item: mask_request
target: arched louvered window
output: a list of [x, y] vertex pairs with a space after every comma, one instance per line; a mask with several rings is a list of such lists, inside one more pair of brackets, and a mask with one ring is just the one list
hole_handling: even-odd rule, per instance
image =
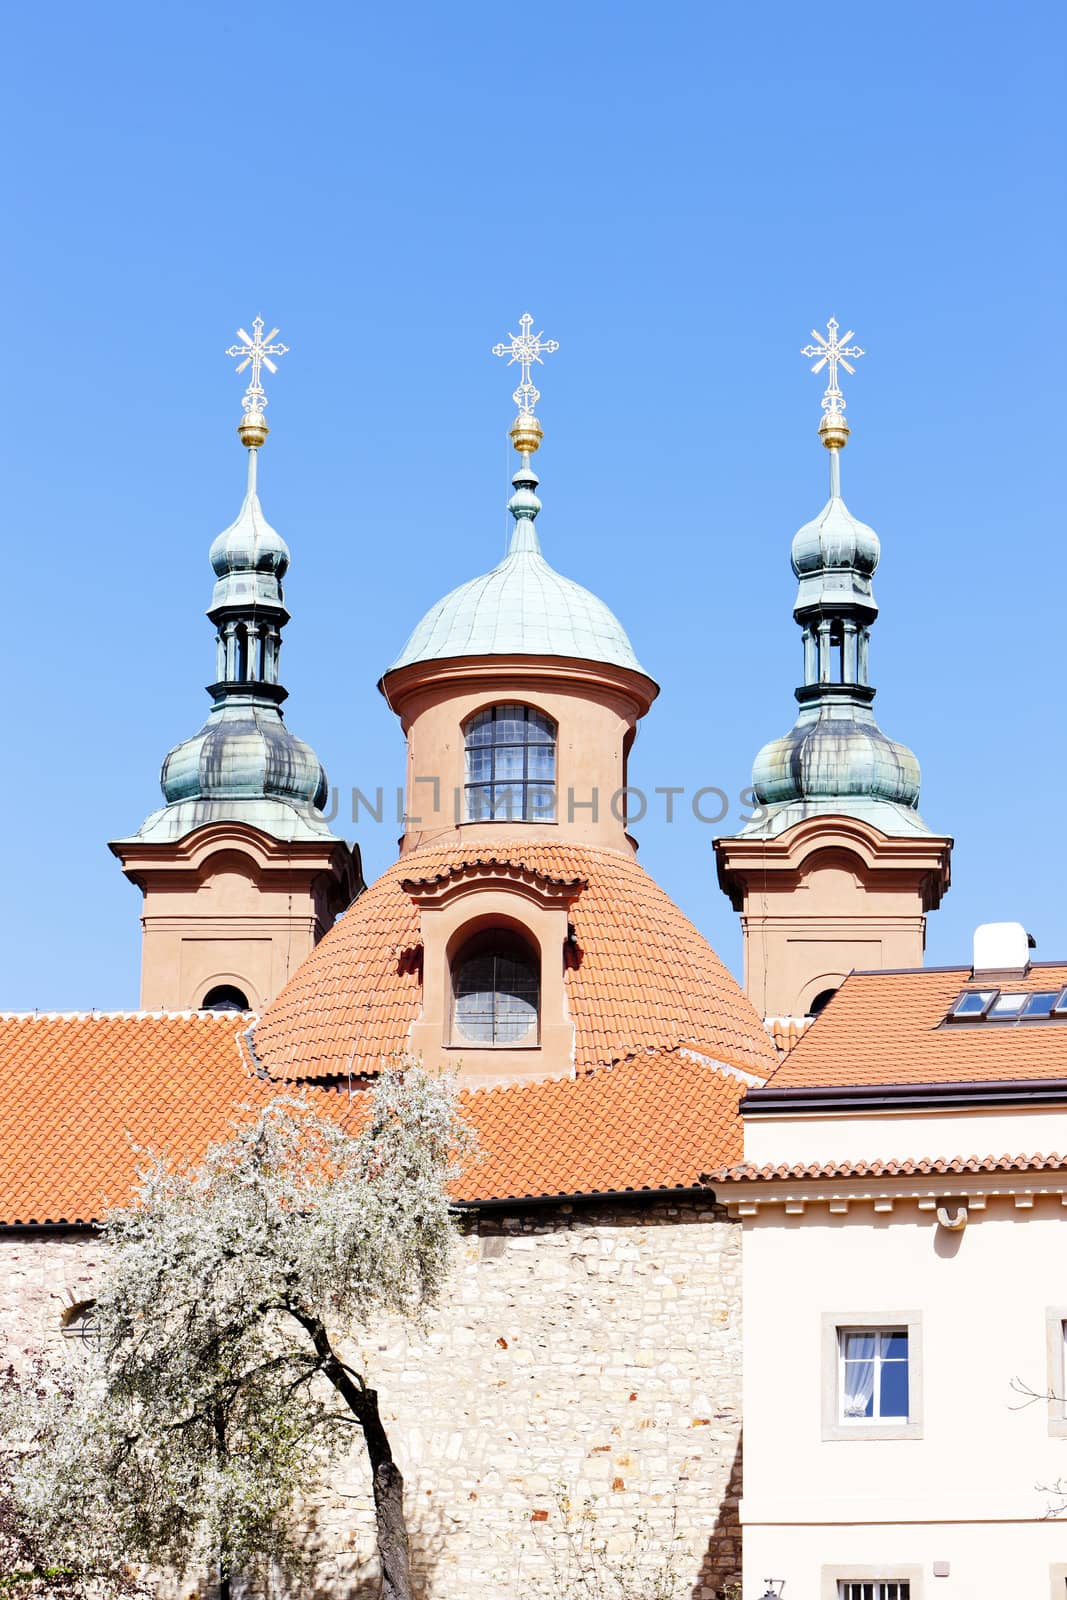
[[556, 813], [556, 724], [540, 710], [520, 704], [499, 704], [479, 712], [465, 725], [466, 777], [466, 821], [553, 821]]
[[540, 974], [538, 957], [522, 938], [506, 930], [486, 930], [465, 943], [452, 962], [452, 1044], [468, 1043], [481, 1047], [512, 1047], [539, 1043]]

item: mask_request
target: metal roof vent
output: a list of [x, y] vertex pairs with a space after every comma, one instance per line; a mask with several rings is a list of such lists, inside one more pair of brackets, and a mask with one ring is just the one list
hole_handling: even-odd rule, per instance
[[1024, 972], [1029, 964], [1029, 951], [1033, 942], [1022, 924], [1017, 922], [995, 922], [978, 925], [975, 930], [973, 944], [973, 973], [1002, 972]]

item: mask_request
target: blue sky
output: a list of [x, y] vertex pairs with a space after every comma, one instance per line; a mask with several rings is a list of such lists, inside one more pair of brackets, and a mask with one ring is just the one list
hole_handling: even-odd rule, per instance
[[[871, 664], [881, 725], [920, 755], [926, 820], [957, 839], [951, 893], [930, 924], [928, 960], [967, 959], [976, 921], [1019, 917], [1038, 937], [1038, 957], [1067, 956], [1063, 853], [1064, 739], [1064, 9], [1056, 3], [759, 4], [502, 4], [73, 6], [8, 11], [0, 115], [5, 152], [0, 497], [5, 558], [2, 1007], [121, 1007], [137, 1003], [140, 900], [105, 847], [156, 806], [161, 757], [202, 722], [214, 665], [207, 547], [240, 504], [244, 455], [233, 434], [241, 389], [222, 351], [259, 310], [293, 349], [270, 388], [272, 435], [260, 468], [263, 506], [293, 548], [284, 666], [289, 718], [344, 790], [401, 781], [402, 736], [374, 685], [423, 610], [452, 585], [492, 565], [504, 548], [512, 377], [488, 352], [527, 308], [562, 347], [543, 371], [542, 540], [551, 562], [611, 603], [662, 689], [630, 764], [634, 783], [741, 789], [758, 746], [791, 725], [801, 662], [788, 543], [825, 499], [826, 461], [815, 434], [821, 389], [797, 350], [834, 313], [870, 352], [847, 389], [853, 435], [843, 467], [846, 501], [883, 539]], [[740, 931], [716, 884], [709, 825], [649, 811], [640, 858], [737, 970]], [[359, 827], [368, 878], [393, 857], [396, 823]]]

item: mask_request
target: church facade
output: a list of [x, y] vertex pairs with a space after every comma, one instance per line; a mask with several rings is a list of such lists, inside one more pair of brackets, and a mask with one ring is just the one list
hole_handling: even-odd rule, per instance
[[[89, 1297], [100, 1265], [94, 1223], [130, 1189], [133, 1140], [194, 1157], [241, 1106], [294, 1086], [330, 1105], [364, 1091], [385, 1062], [412, 1057], [456, 1071], [482, 1152], [455, 1190], [465, 1236], [454, 1285], [422, 1342], [383, 1330], [368, 1359], [402, 1470], [427, 1600], [522, 1594], [553, 1573], [567, 1507], [585, 1507], [620, 1561], [644, 1532], [675, 1545], [690, 1600], [758, 1594], [776, 1566], [788, 1600], [922, 1600], [942, 1559], [917, 1533], [889, 1538], [854, 1483], [820, 1513], [823, 1461], [807, 1409], [778, 1408], [770, 1367], [788, 1372], [793, 1300], [773, 1288], [793, 1279], [805, 1338], [842, 1307], [819, 1302], [843, 1248], [842, 1215], [885, 1245], [879, 1187], [850, 1172], [793, 1175], [810, 1162], [896, 1161], [905, 1123], [881, 1110], [893, 1060], [868, 1048], [882, 1028], [878, 982], [857, 972], [912, 967], [919, 993], [926, 917], [948, 887], [951, 841], [920, 818], [918, 762], [874, 722], [868, 657], [878, 537], [844, 507], [839, 466], [849, 432], [836, 371], [858, 353], [833, 323], [809, 354], [830, 372], [819, 434], [830, 461], [830, 500], [792, 545], [804, 663], [795, 728], [759, 752], [753, 779], [760, 810], [740, 834], [716, 842], [720, 882], [743, 918], [744, 986], [638, 862], [623, 809], [570, 806], [567, 796], [624, 794], [635, 733], [660, 691], [609, 608], [549, 565], [537, 535], [539, 422], [532, 370], [553, 348], [526, 317], [498, 352], [519, 366], [510, 549], [500, 563], [431, 607], [379, 682], [407, 737], [408, 821], [397, 860], [368, 888], [355, 851], [325, 821], [326, 773], [283, 718], [280, 655], [288, 550], [259, 505], [259, 455], [267, 439], [261, 371], [285, 352], [258, 320], [232, 351], [252, 373], [238, 435], [247, 452], [247, 491], [238, 517], [212, 545], [217, 662], [208, 721], [163, 762], [163, 806], [112, 848], [143, 899], [142, 1011], [0, 1018], [0, 1069], [10, 1122], [0, 1176], [5, 1334], [16, 1355], [78, 1334], [65, 1309]], [[322, 1593], [374, 1592], [370, 1483], [358, 1454], [311, 1519]], [[918, 1216], [953, 1216], [963, 1202], [937, 1162], [958, 1159], [954, 1109], [942, 1102], [909, 1156], [935, 1163], [906, 1193]], [[907, 1265], [895, 1265], [900, 1286], [854, 1327], [866, 1340], [910, 1331]], [[823, 1138], [819, 1096], [842, 1081], [863, 1104]], [[834, 1395], [849, 1320], [834, 1325], [827, 1382]], [[782, 1456], [780, 1428], [808, 1441]], [[1050, 1003], [1044, 1039], [1062, 1038]], [[971, 1042], [984, 1059], [997, 1029]]]

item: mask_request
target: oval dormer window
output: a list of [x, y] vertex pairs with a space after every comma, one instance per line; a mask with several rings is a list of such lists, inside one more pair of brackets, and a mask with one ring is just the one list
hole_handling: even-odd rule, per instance
[[465, 726], [466, 821], [554, 821], [556, 808], [556, 723], [535, 708], [519, 704], [499, 704], [477, 713]]
[[487, 930], [472, 939], [460, 949], [452, 964], [452, 1043], [501, 1048], [536, 1045], [539, 1038], [539, 959], [533, 950], [519, 937], [503, 930]]

